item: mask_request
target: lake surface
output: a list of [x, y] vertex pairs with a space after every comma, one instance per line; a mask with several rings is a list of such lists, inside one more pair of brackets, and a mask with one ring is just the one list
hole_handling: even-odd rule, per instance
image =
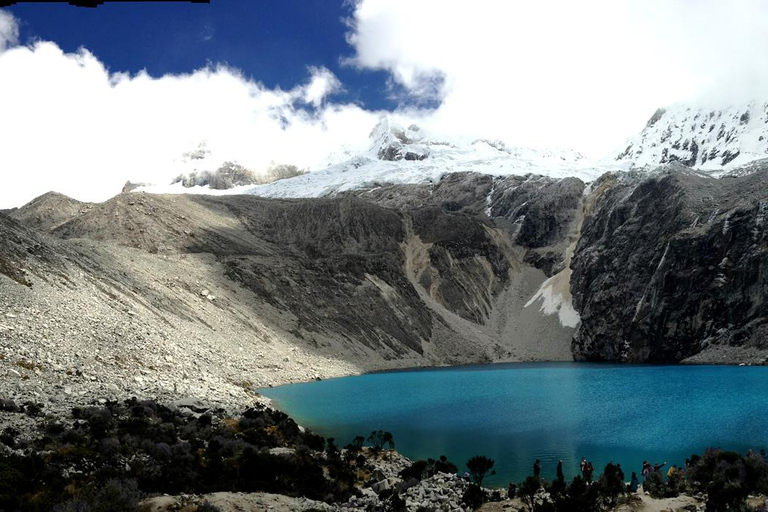
[[324, 436], [335, 438], [342, 447], [358, 435], [368, 436], [373, 430], [381, 429], [392, 432], [397, 450], [414, 460], [445, 455], [465, 472], [464, 463], [473, 455], [485, 455], [496, 460], [496, 475], [485, 480], [486, 485], [503, 487], [532, 473], [534, 459], [541, 459], [543, 476], [553, 479], [557, 461], [562, 458], [567, 480], [575, 476], [582, 455], [593, 462], [598, 474], [609, 460], [621, 464], [628, 480], [632, 470], [639, 474], [643, 460], [683, 464], [686, 457], [712, 446], [741, 451], [764, 448], [768, 443], [768, 367], [615, 365], [580, 363], [535, 363], [529, 364], [503, 364], [380, 373], [258, 390], [299, 423]]

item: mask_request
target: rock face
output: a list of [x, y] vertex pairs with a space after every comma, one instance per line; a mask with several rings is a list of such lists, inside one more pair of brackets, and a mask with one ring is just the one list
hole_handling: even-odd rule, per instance
[[[35, 396], [49, 407], [71, 405], [85, 395], [105, 400], [128, 396], [202, 399], [203, 403], [246, 403], [252, 388], [392, 368], [501, 361], [569, 360], [575, 324], [564, 324], [558, 314], [559, 302], [535, 297], [549, 277], [563, 269], [580, 224], [583, 183], [531, 176], [499, 179], [482, 174], [450, 174], [434, 185], [394, 185], [327, 198], [304, 200], [279, 200], [245, 196], [168, 196], [139, 193], [122, 194], [104, 203], [86, 206], [51, 193], [12, 213], [17, 220], [0, 213], [0, 375], [0, 397], [23, 403]], [[52, 209], [52, 201], [73, 208]]]
[[[651, 172], [607, 174], [589, 186], [574, 178], [558, 179], [536, 176], [496, 178], [474, 173], [451, 173], [435, 184], [383, 186], [320, 199], [279, 200], [245, 196], [166, 196], [131, 192], [87, 208], [52, 194], [0, 218], [0, 374], [0, 397], [22, 402], [54, 392], [51, 399], [60, 405], [90, 393], [105, 400], [130, 394], [241, 403], [253, 387], [392, 368], [503, 361], [552, 360], [766, 362], [767, 277], [765, 219], [768, 202], [768, 167], [758, 164], [718, 180], [677, 164]], [[76, 208], [46, 217], [51, 200]]]
[[593, 184], [581, 236], [572, 261], [574, 305], [581, 315], [582, 323], [573, 343], [574, 356], [580, 359], [640, 362], [653, 361], [679, 361], [718, 345], [765, 349], [768, 314], [768, 248], [765, 231], [765, 213], [768, 206], [768, 169], [763, 168], [746, 177], [715, 179], [701, 175], [681, 166], [669, 166], [652, 176], [634, 175], [607, 175]]
[[57, 272], [61, 266], [60, 256], [46, 243], [45, 238], [33, 230], [25, 228], [13, 219], [4, 214], [0, 214], [0, 264], [0, 274], [4, 275], [21, 285], [30, 286], [30, 274], [34, 273], [40, 276]]

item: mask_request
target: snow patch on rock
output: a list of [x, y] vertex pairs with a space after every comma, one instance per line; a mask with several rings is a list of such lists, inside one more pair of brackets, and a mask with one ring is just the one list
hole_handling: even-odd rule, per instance
[[537, 292], [525, 305], [526, 308], [534, 305], [537, 301], [541, 301], [540, 312], [546, 315], [558, 315], [560, 323], [565, 327], [577, 328], [581, 320], [580, 316], [573, 306], [570, 293], [563, 290], [562, 285], [563, 276], [559, 273], [545, 281]]

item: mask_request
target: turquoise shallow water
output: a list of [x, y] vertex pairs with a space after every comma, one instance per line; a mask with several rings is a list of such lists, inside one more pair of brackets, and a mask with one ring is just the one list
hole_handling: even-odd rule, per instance
[[620, 463], [627, 476], [640, 469], [643, 460], [682, 464], [686, 457], [712, 446], [742, 451], [764, 448], [768, 443], [768, 367], [615, 365], [579, 363], [549, 363], [545, 364], [503, 364], [380, 373], [258, 390], [300, 423], [327, 437], [334, 437], [342, 447], [358, 435], [366, 435], [379, 428], [392, 432], [398, 451], [413, 459], [445, 455], [464, 471], [464, 462], [473, 455], [485, 455], [495, 459], [497, 474], [486, 481], [487, 485], [504, 486], [511, 480], [519, 481], [532, 472], [534, 459], [542, 459], [543, 476], [553, 478], [557, 461], [562, 458], [567, 479], [575, 475], [582, 455], [593, 462], [598, 473], [609, 460]]

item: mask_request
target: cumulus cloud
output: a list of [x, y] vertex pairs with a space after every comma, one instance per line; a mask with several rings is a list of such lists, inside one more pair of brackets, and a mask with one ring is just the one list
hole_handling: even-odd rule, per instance
[[311, 104], [318, 108], [328, 96], [344, 91], [341, 83], [335, 75], [330, 71], [324, 68], [310, 67], [309, 69], [313, 78], [305, 87], [301, 88], [301, 94], [305, 102]]
[[315, 166], [335, 147], [355, 141], [364, 146], [368, 133], [380, 115], [353, 105], [328, 103], [328, 97], [342, 88], [337, 78], [326, 68], [309, 68], [307, 82], [290, 90], [270, 89], [223, 65], [201, 69], [188, 74], [153, 77], [143, 72], [138, 74], [112, 73], [92, 54], [84, 49], [69, 55], [52, 42], [38, 42], [30, 46], [11, 46], [0, 54], [0, 76], [14, 78], [0, 81], [0, 139], [2, 146], [0, 161], [3, 183], [0, 189], [0, 208], [18, 206], [52, 189], [85, 201], [102, 201], [118, 193], [126, 180], [164, 184], [189, 167], [189, 159], [182, 156], [203, 144], [211, 152], [205, 163], [214, 167], [225, 160], [236, 161], [258, 173], [276, 164], [293, 164], [302, 168]]
[[348, 38], [356, 53], [346, 61], [361, 68], [390, 71], [394, 84], [406, 90], [416, 100], [432, 100], [440, 105], [434, 112], [413, 112], [426, 127], [456, 135], [500, 138], [515, 145], [570, 147], [598, 157], [621, 145], [625, 138], [640, 130], [655, 108], [682, 101], [718, 99], [738, 102], [767, 89], [768, 63], [763, 57], [768, 49], [768, 6], [758, 0], [734, 2], [671, 0], [611, 0], [516, 2], [477, 0], [471, 3], [434, 0], [362, 0], [355, 3]]
[[[489, 138], [520, 146], [573, 148], [594, 157], [607, 154], [640, 130], [656, 108], [682, 101], [742, 102], [754, 95], [765, 99], [768, 81], [768, 7], [760, 0], [741, 0], [737, 2], [670, 0], [544, 0], [536, 2], [409, 0], [355, 0], [347, 27], [351, 54], [344, 62], [363, 70], [384, 70], [390, 75], [391, 95], [405, 100], [393, 115], [406, 125], [415, 122], [434, 135], [462, 139]], [[279, 163], [316, 168], [338, 147], [363, 148], [368, 134], [383, 113], [338, 101], [344, 86], [328, 68], [308, 68], [306, 81], [288, 90], [270, 89], [233, 68], [217, 64], [185, 74], [154, 77], [142, 72], [134, 75], [112, 71], [86, 49], [66, 54], [53, 41], [19, 45], [18, 19], [0, 10], [0, 174], [0, 208], [17, 206], [51, 189], [86, 201], [101, 201], [117, 193], [126, 180], [164, 184], [199, 161], [183, 157], [203, 145], [210, 153], [203, 164], [213, 167], [233, 160], [259, 173]]]
[[12, 46], [18, 44], [19, 32], [17, 20], [8, 12], [4, 11], [0, 11], [0, 51], [5, 50], [8, 46]]

